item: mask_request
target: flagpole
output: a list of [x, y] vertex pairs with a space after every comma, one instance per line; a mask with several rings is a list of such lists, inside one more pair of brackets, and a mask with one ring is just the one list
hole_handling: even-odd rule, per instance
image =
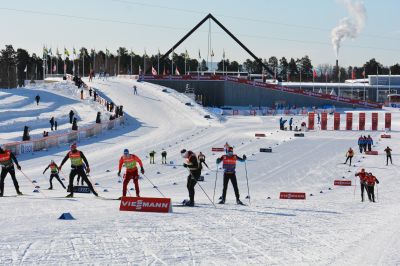
[[85, 75], [85, 70], [84, 72], [85, 68], [85, 56], [86, 52], [84, 50], [83, 59], [83, 74], [82, 76], [84, 79]]
[[377, 67], [376, 82], [376, 87], [377, 91], [376, 102], [380, 101], [379, 100], [379, 90], [378, 85], [379, 81], [378, 74], [378, 67]]
[[157, 67], [157, 73], [159, 76], [160, 72], [160, 68], [159, 70], [160, 66], [160, 62], [159, 61], [160, 57], [160, 53], [158, 49], [158, 60], [157, 64], [158, 62]]

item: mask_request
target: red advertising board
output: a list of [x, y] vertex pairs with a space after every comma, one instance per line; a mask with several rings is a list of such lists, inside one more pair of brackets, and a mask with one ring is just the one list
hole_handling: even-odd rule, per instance
[[359, 130], [365, 130], [365, 113], [359, 113]]
[[334, 116], [334, 130], [340, 130], [340, 113], [336, 113], [335, 111]]
[[381, 138], [391, 138], [391, 135], [387, 134], [383, 134], [382, 133]]
[[334, 183], [335, 186], [351, 186], [351, 182], [352, 184], [351, 180], [335, 180]]
[[306, 194], [302, 192], [280, 192], [280, 199], [288, 199], [305, 200], [306, 198]]
[[214, 152], [223, 152], [226, 150], [223, 148], [212, 147], [211, 151], [212, 150]]
[[346, 113], [346, 130], [352, 130], [353, 114], [354, 113]]
[[365, 154], [368, 155], [378, 155], [378, 151], [366, 151]]
[[158, 212], [165, 213], [172, 212], [171, 198], [155, 198], [133, 197], [122, 197], [120, 205], [120, 211], [125, 211], [148, 212]]
[[371, 130], [375, 130], [376, 131], [378, 127], [378, 113], [372, 113], [372, 125]]
[[310, 112], [309, 114], [308, 112], [308, 129], [310, 130], [314, 130], [314, 120], [315, 114], [314, 112]]
[[321, 113], [321, 130], [327, 130], [327, 113], [323, 112], [325, 113]]
[[385, 113], [385, 129], [390, 130], [391, 130], [391, 113]]
[[255, 133], [255, 137], [265, 137], [267, 136], [263, 133]]

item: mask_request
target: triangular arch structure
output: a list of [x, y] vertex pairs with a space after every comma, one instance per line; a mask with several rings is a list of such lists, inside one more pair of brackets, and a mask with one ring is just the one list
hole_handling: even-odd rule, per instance
[[[238, 39], [221, 23], [211, 14], [209, 14], [204, 18], [193, 28], [181, 39], [170, 49], [161, 57], [160, 56], [160, 61], [161, 61], [168, 57], [171, 52], [173, 51], [192, 34], [205, 22], [209, 19], [211, 19], [223, 30], [240, 46], [260, 65], [272, 76], [274, 76], [274, 72], [265, 64], [253, 53]], [[278, 80], [281, 81], [280, 77]]]

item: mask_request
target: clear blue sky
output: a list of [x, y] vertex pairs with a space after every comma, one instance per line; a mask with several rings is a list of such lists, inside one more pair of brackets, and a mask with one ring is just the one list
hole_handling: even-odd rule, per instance
[[[41, 53], [44, 44], [53, 49], [66, 47], [70, 50], [84, 46], [98, 50], [107, 48], [114, 53], [120, 45], [142, 54], [145, 48], [148, 54], [166, 51], [191, 28], [201, 20], [206, 14], [211, 13], [219, 20], [259, 57], [268, 58], [273, 55], [278, 57], [295, 58], [309, 55], [314, 66], [325, 63], [334, 64], [335, 56], [330, 40], [330, 32], [347, 13], [345, 7], [338, 0], [211, 0], [196, 1], [184, 0], [71, 0], [66, 1], [56, 0], [14, 0], [0, 3], [0, 23], [3, 29], [0, 45], [12, 44], [16, 48], [20, 47], [32, 52]], [[359, 65], [373, 57], [386, 66], [400, 61], [400, 31], [398, 22], [400, 6], [399, 0], [364, 0], [368, 18], [366, 25], [359, 37], [353, 40], [345, 40], [339, 53], [339, 61], [342, 66]], [[221, 60], [224, 48], [228, 59], [243, 61], [250, 56], [221, 31], [216, 24], [211, 23], [212, 48], [215, 54], [214, 61]], [[184, 52], [186, 48], [192, 58], [197, 58], [200, 48], [203, 59], [207, 53], [208, 23], [182, 44], [176, 52]], [[85, 16], [94, 20], [86, 20], [79, 18]], [[50, 14], [59, 14], [68, 16], [56, 16]], [[31, 13], [42, 12], [47, 14]]]

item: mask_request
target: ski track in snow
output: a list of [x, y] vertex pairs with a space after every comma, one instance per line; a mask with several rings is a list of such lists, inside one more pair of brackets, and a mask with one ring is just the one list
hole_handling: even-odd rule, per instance
[[[234, 146], [237, 155], [248, 154], [247, 166], [251, 198], [251, 206], [236, 206], [232, 185], [228, 185], [226, 204], [213, 207], [200, 188], [196, 188], [197, 208], [176, 207], [171, 214], [119, 212], [119, 201], [95, 199], [93, 195], [79, 195], [74, 199], [61, 198], [66, 194], [55, 180], [53, 191], [43, 190], [48, 184], [48, 177], [40, 174], [52, 158], [59, 163], [66, 152], [67, 146], [43, 152], [19, 156], [24, 172], [31, 178], [37, 180], [45, 196], [31, 192], [33, 187], [18, 171], [17, 175], [22, 191], [30, 195], [22, 197], [4, 197], [0, 206], [0, 265], [7, 265], [110, 265], [373, 265], [399, 265], [400, 259], [397, 249], [400, 243], [400, 210], [398, 193], [400, 170], [397, 165], [386, 167], [383, 150], [388, 144], [394, 151], [393, 159], [396, 164], [399, 147], [400, 112], [393, 112], [393, 138], [379, 140], [380, 132], [364, 132], [373, 136], [379, 156], [358, 155], [356, 141], [361, 132], [353, 131], [322, 131], [307, 132], [305, 138], [293, 138], [293, 132], [276, 132], [279, 117], [230, 117], [221, 122], [214, 117], [210, 121], [202, 117], [207, 113], [198, 106], [188, 107], [183, 104], [190, 99], [169, 89], [169, 93], [162, 92], [163, 86], [116, 79], [101, 81], [96, 80], [91, 85], [118, 104], [123, 105], [128, 119], [125, 127], [107, 132], [103, 135], [82, 141], [78, 145], [89, 160], [92, 180], [101, 184], [95, 187], [103, 197], [114, 198], [121, 195], [121, 186], [116, 175], [118, 159], [125, 147], [142, 158], [147, 176], [175, 203], [187, 197], [186, 183], [187, 169], [160, 164], [161, 148], [168, 151], [167, 162], [172, 161], [178, 165], [182, 163], [179, 152], [183, 148], [205, 153], [209, 167], [216, 170], [215, 159], [223, 154], [211, 152], [211, 147], [222, 147], [226, 141]], [[360, 188], [353, 174], [363, 166], [377, 175], [380, 182], [379, 187], [378, 203], [360, 202]], [[0, 91], [0, 102], [5, 104], [0, 111], [15, 108], [12, 103], [20, 104], [18, 108], [25, 108], [32, 103], [20, 96], [9, 95]], [[237, 175], [242, 201], [248, 204], [244, 164], [238, 162]], [[87, 101], [86, 105], [74, 105], [84, 121], [90, 121], [99, 108]], [[280, 191], [304, 191], [307, 195], [307, 201], [278, 200]], [[215, 172], [204, 168], [205, 182], [200, 183], [212, 198]], [[142, 196], [160, 196], [146, 179], [140, 179], [140, 187]], [[343, 176], [357, 183], [355, 187], [333, 187], [333, 181]], [[353, 162], [357, 167], [343, 165], [345, 151], [351, 146], [356, 152]], [[10, 178], [5, 179], [5, 195], [16, 194]], [[219, 169], [215, 199], [219, 198], [222, 188], [222, 170]], [[45, 86], [51, 92], [57, 94], [67, 85], [55, 84]], [[70, 212], [77, 219], [73, 221], [56, 220], [64, 212]], [[156, 152], [156, 164], [150, 166], [147, 156], [153, 148]], [[260, 147], [271, 147], [274, 153], [259, 153]], [[15, 137], [10, 126], [7, 132], [0, 131], [3, 136]], [[255, 132], [266, 132], [267, 138], [254, 138]], [[299, 116], [294, 119], [298, 125], [307, 118]], [[139, 96], [133, 95], [133, 84], [137, 84]], [[68, 101], [76, 101], [79, 95], [72, 93]], [[58, 108], [70, 108], [62, 101], [57, 103]], [[63, 172], [68, 175], [68, 165], [64, 165]], [[35, 95], [38, 91], [33, 88], [29, 95]], [[103, 192], [106, 187], [110, 192]]]

